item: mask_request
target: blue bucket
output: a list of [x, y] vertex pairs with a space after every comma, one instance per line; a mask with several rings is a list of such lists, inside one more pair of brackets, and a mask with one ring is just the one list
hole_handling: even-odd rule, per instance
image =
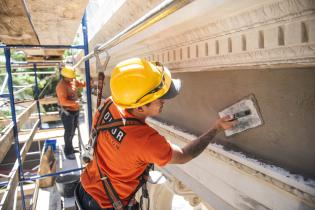
[[45, 140], [44, 146], [45, 150], [46, 151], [49, 145], [50, 146], [51, 146], [53, 152], [57, 151], [56, 150], [56, 146], [57, 140], [55, 139], [49, 139]]

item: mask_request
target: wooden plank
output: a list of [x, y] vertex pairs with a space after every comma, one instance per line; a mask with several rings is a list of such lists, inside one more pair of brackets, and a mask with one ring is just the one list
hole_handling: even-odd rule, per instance
[[[58, 0], [51, 1], [43, 0], [38, 0], [34, 1], [27, 1], [29, 8], [29, 12], [32, 18], [33, 23], [39, 36], [40, 42], [42, 44], [54, 44], [67, 45], [72, 43], [78, 28], [81, 22], [81, 20], [88, 2], [88, 0], [74, 0], [70, 1]], [[36, 55], [30, 52], [29, 55]], [[65, 11], [69, 11], [69, 13], [65, 14]], [[53, 52], [47, 52], [51, 55]]]
[[[25, 64], [23, 65], [11, 65], [11, 69], [24, 68], [32, 68], [33, 70], [33, 64]], [[27, 72], [13, 72], [10, 74], [15, 75], [33, 75], [36, 73], [33, 71], [29, 71]], [[49, 75], [56, 74], [56, 71], [44, 71], [40, 72], [41, 71], [37, 72], [37, 75]], [[46, 64], [48, 65], [44, 65], [36, 66], [37, 69], [42, 68], [58, 67], [58, 65], [56, 64]], [[4, 76], [8, 73], [0, 73], [0, 76]], [[3, 65], [0, 65], [0, 68], [4, 68], [7, 66]]]
[[43, 123], [50, 122], [60, 121], [61, 119], [58, 113], [56, 115], [56, 113], [54, 114], [48, 114], [41, 116], [41, 119]]
[[[19, 115], [17, 120], [18, 128], [19, 130], [21, 126], [22, 125], [28, 120], [28, 119], [33, 111], [35, 110], [36, 106], [36, 102], [35, 100], [32, 104]], [[13, 127], [13, 122], [12, 125]]]
[[[50, 128], [46, 129], [38, 130], [34, 138], [35, 139], [36, 139], [36, 135], [39, 134], [44, 133], [48, 133], [57, 131], [64, 130], [64, 128], [62, 127], [57, 127], [55, 128]], [[20, 141], [23, 137], [24, 136], [29, 133], [31, 129], [22, 129], [24, 130], [20, 130], [19, 135], [19, 139]]]
[[31, 23], [25, 8], [23, 0], [0, 0], [0, 26], [1, 30], [0, 37], [0, 41], [6, 44], [21, 44], [36, 45], [40, 44], [36, 34]]
[[14, 138], [13, 135], [13, 127], [9, 128], [11, 129], [6, 129], [6, 130], [3, 136], [1, 136], [0, 141], [0, 164], [4, 158], [9, 150], [12, 144], [13, 138]]
[[57, 97], [46, 97], [44, 98], [43, 98], [39, 100], [41, 105], [55, 104], [58, 103]]
[[[34, 141], [40, 141], [53, 138], [63, 137], [64, 135], [64, 128], [56, 128], [52, 129], [40, 130], [35, 134]], [[27, 137], [26, 135], [19, 135], [19, 141], [20, 143], [24, 143], [26, 141]]]
[[[13, 168], [9, 175], [10, 179], [5, 192], [1, 200], [0, 206], [0, 210], [4, 209], [4, 210], [8, 209], [12, 209], [12, 206], [14, 202], [14, 195], [16, 188], [18, 185], [18, 170], [19, 164], [18, 160], [16, 160]], [[33, 140], [35, 134], [38, 128], [39, 123], [38, 119], [29, 135], [27, 140], [23, 146], [20, 152], [21, 158], [21, 162], [23, 163], [25, 159], [27, 153], [30, 147]]]
[[[5, 132], [3, 136], [1, 136], [0, 141], [0, 164], [9, 150], [13, 141], [13, 121], [11, 124], [6, 127], [4, 132]], [[33, 102], [32, 104], [19, 115], [17, 119], [18, 130], [20, 129], [21, 125], [22, 125], [26, 122], [36, 106], [36, 102]]]
[[51, 122], [60, 121], [61, 119], [59, 115], [60, 114], [53, 114], [49, 115], [45, 115], [41, 118], [42, 120], [42, 122]]
[[[59, 113], [60, 112], [49, 112], [45, 113], [46, 114], [42, 113], [41, 116], [42, 123], [49, 122], [53, 122], [62, 120], [61, 119]], [[31, 115], [30, 119], [36, 119], [38, 118], [38, 114], [36, 113], [35, 113]]]

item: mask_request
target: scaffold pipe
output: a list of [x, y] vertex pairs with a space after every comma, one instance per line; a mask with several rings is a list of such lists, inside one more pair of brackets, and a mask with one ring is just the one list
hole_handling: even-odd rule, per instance
[[[115, 46], [121, 42], [134, 35], [145, 29], [164, 18], [178, 10], [188, 4], [192, 2], [194, 0], [166, 0], [142, 17], [125, 29], [106, 42], [100, 45], [98, 49], [97, 50], [98, 52], [102, 52]], [[81, 63], [92, 58], [94, 56], [94, 52], [92, 52], [87, 55], [81, 58], [74, 66], [74, 67], [78, 67]]]
[[[11, 57], [10, 48], [5, 48], [4, 50], [6, 62], [6, 69], [8, 76], [8, 88], [10, 97], [10, 101], [11, 113], [13, 124], [13, 133], [15, 145], [15, 150], [19, 165], [18, 169], [19, 175], [19, 181], [24, 178], [23, 167], [21, 159], [19, 143], [18, 136], [18, 130], [16, 116], [14, 100], [13, 85], [13, 83], [11, 71], [11, 66], [10, 61], [11, 63]], [[25, 197], [23, 188], [23, 184], [20, 183], [20, 187], [22, 198], [22, 204], [23, 210], [27, 209], [26, 208], [25, 203]]]

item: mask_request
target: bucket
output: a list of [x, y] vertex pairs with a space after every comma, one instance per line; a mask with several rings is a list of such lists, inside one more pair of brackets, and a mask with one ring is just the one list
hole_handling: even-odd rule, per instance
[[68, 198], [74, 196], [74, 191], [76, 186], [80, 179], [80, 175], [71, 174], [67, 174], [69, 175], [59, 176], [56, 179], [56, 185], [57, 189], [61, 196]]
[[49, 139], [45, 140], [44, 146], [45, 150], [45, 152], [49, 145], [50, 146], [51, 146], [53, 152], [57, 151], [56, 150], [56, 146], [57, 140], [55, 139]]

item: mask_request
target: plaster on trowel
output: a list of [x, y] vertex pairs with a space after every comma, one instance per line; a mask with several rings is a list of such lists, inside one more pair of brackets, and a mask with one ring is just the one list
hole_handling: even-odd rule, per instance
[[236, 103], [219, 112], [219, 116], [222, 117], [229, 115], [233, 118], [238, 120], [238, 124], [234, 127], [225, 131], [225, 136], [230, 136], [241, 132], [258, 126], [263, 124], [263, 122], [259, 109], [257, 102], [253, 94], [250, 95], [242, 99]]

